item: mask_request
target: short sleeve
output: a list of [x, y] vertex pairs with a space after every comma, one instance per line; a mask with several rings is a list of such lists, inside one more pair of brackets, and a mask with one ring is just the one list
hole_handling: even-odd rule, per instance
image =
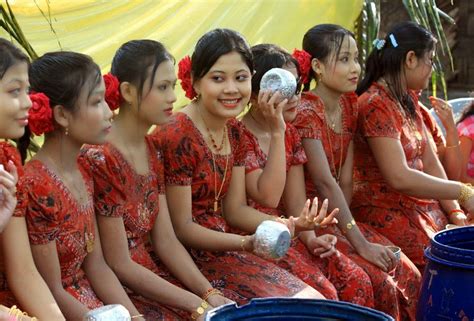
[[25, 214], [30, 242], [35, 245], [46, 244], [56, 239], [60, 230], [60, 222], [58, 220], [58, 216], [62, 207], [61, 199], [57, 194], [51, 191], [58, 189], [51, 186], [51, 182], [46, 182], [41, 179], [33, 179], [25, 178], [20, 185], [23, 189], [23, 191], [27, 197], [28, 204], [26, 208]]
[[291, 147], [291, 156], [290, 166], [296, 166], [305, 164], [307, 162], [307, 158], [298, 132], [294, 126], [290, 124], [287, 124], [286, 135], [288, 143], [288, 147]]
[[113, 217], [122, 217], [126, 212], [126, 195], [125, 190], [127, 185], [123, 175], [121, 167], [110, 157], [107, 157], [106, 146], [99, 147], [86, 147], [82, 149], [78, 162], [83, 169], [92, 179], [94, 183], [94, 205], [96, 214]]
[[250, 173], [258, 169], [262, 169], [262, 164], [261, 164], [257, 155], [259, 147], [258, 142], [256, 138], [245, 126], [243, 126], [244, 130], [245, 142], [242, 144], [245, 151], [245, 170], [246, 174]]
[[[393, 109], [393, 102], [389, 101], [384, 101], [380, 95], [375, 94], [366, 101], [359, 99], [359, 104], [360, 108], [359, 113], [359, 127], [361, 132], [364, 137], [383, 137], [399, 139], [401, 138], [400, 129], [401, 125]], [[361, 98], [368, 94], [366, 92]]]
[[160, 135], [159, 146], [158, 146], [162, 153], [164, 166], [165, 185], [171, 185], [188, 186], [192, 185], [192, 180], [200, 158], [199, 149], [204, 148], [201, 146], [196, 146], [196, 135], [190, 132], [189, 125], [187, 127], [184, 119], [185, 115], [179, 115], [182, 113], [177, 113], [172, 121], [156, 130], [153, 135]]
[[460, 138], [462, 136], [470, 138], [472, 140], [474, 140], [474, 116], [469, 116], [460, 123], [459, 123], [457, 127]]
[[298, 107], [298, 111], [296, 117], [292, 123], [298, 131], [299, 136], [303, 139], [307, 138], [320, 140], [322, 139], [321, 122], [320, 118], [316, 110], [316, 106], [317, 104], [313, 97], [305, 98], [303, 97], [301, 103]]

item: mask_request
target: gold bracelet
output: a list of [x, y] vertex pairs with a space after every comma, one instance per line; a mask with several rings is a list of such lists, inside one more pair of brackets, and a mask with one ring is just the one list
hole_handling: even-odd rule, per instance
[[345, 232], [344, 229], [342, 232], [345, 234], [354, 227], [356, 226], [356, 223], [354, 219], [351, 220], [351, 221], [346, 224], [346, 228]]
[[459, 147], [459, 141], [457, 144], [448, 146], [445, 146], [445, 149], [447, 149]]
[[207, 301], [208, 298], [213, 295], [222, 295], [222, 292], [219, 290], [214, 288], [210, 288], [202, 295], [202, 299], [205, 301]]
[[246, 240], [244, 236], [241, 240], [241, 242], [240, 246], [242, 251], [245, 252], [246, 252], [245, 246], [245, 242]]
[[209, 306], [207, 302], [208, 301], [203, 300], [200, 305], [200, 306], [196, 308], [196, 312], [195, 310], [191, 315], [192, 320], [196, 320], [198, 318], [202, 315], [203, 315], [205, 311]]
[[137, 315], [131, 316], [131, 319], [140, 318], [145, 316], [143, 314], [139, 314]]
[[472, 196], [474, 195], [474, 191], [471, 184], [468, 184], [462, 183], [460, 193], [458, 197], [458, 202], [462, 205]]
[[[28, 315], [27, 313], [22, 311], [19, 309], [18, 309], [16, 305], [13, 305], [9, 310], [8, 314], [11, 316], [13, 316], [18, 320], [16, 321], [20, 321], [24, 318], [22, 317], [28, 317]], [[39, 320], [35, 317], [31, 317], [30, 320], [33, 321], [37, 321]]]

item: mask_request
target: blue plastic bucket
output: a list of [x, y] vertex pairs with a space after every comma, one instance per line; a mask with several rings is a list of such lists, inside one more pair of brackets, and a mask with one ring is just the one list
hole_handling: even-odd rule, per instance
[[436, 234], [431, 241], [431, 246], [425, 250], [425, 255], [428, 260], [423, 277], [421, 290], [417, 310], [417, 321], [445, 320], [474, 320], [474, 226], [465, 227], [442, 231]]
[[348, 303], [328, 300], [322, 300], [287, 298], [264, 298], [262, 299], [254, 299], [249, 303], [239, 307], [233, 304], [226, 305], [212, 310], [207, 314], [206, 321], [231, 321], [235, 320], [244, 321], [292, 320], [305, 321], [314, 320], [327, 321], [393, 321], [393, 318], [379, 311]]

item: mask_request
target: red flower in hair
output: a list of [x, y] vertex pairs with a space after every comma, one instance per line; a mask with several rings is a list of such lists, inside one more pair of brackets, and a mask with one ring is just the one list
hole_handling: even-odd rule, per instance
[[104, 80], [106, 89], [105, 94], [105, 100], [111, 110], [113, 110], [118, 109], [123, 99], [120, 94], [119, 85], [120, 85], [119, 81], [116, 76], [110, 73], [106, 73], [108, 74], [103, 75]]
[[298, 61], [299, 67], [300, 76], [303, 84], [305, 84], [309, 81], [309, 77], [311, 68], [311, 56], [307, 51], [303, 50], [294, 49], [292, 56]]
[[185, 92], [185, 96], [189, 98], [190, 99], [194, 99], [197, 95], [192, 85], [191, 74], [191, 58], [187, 55], [179, 61], [178, 66], [178, 77], [181, 81], [181, 86], [182, 88]]
[[32, 102], [32, 106], [29, 111], [28, 121], [29, 127], [32, 133], [38, 136], [52, 131], [54, 130], [53, 115], [49, 99], [45, 94], [41, 93], [30, 93], [29, 96]]

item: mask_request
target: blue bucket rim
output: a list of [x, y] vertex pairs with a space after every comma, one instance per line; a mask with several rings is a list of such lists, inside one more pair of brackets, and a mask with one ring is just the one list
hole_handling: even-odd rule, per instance
[[461, 251], [465, 254], [474, 257], [474, 250], [465, 249], [457, 247], [442, 243], [437, 240], [439, 237], [451, 234], [457, 235], [455, 234], [473, 233], [474, 236], [474, 226], [465, 226], [463, 227], [458, 227], [453, 229], [438, 231], [431, 239], [431, 245], [438, 248], [441, 248], [448, 251], [453, 252], [457, 252]]
[[431, 252], [431, 248], [429, 247], [425, 249], [424, 254], [426, 258], [435, 262], [439, 264], [447, 266], [454, 267], [462, 268], [470, 270], [474, 270], [474, 265], [460, 263], [455, 261], [449, 261], [442, 258], [440, 258], [432, 253]]
[[[297, 304], [316, 305], [320, 308], [322, 303], [326, 308], [344, 308], [346, 312], [350, 312], [365, 313], [365, 316], [380, 317], [384, 317], [383, 321], [395, 321], [392, 317], [383, 312], [359, 305], [347, 302], [330, 300], [320, 299], [293, 298], [285, 297], [272, 297], [270, 298], [256, 298], [252, 299], [246, 304], [239, 306], [235, 303], [226, 304], [226, 305], [215, 308], [208, 312], [206, 319], [207, 320], [214, 316], [222, 310], [233, 308], [238, 309], [248, 309], [251, 307], [262, 306], [267, 306], [276, 302], [278, 304], [295, 305]], [[338, 317], [335, 314], [330, 316]], [[259, 316], [259, 314], [255, 314], [255, 316]], [[264, 310], [259, 312], [264, 313]]]

